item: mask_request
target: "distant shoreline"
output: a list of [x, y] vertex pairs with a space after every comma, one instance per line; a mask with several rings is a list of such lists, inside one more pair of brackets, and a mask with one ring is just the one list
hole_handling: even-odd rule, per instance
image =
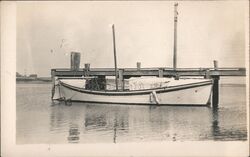
[[220, 86], [223, 87], [235, 87], [233, 86], [242, 87], [246, 87], [246, 84], [242, 84], [238, 83], [240, 84], [232, 83], [221, 83]]
[[35, 84], [40, 83], [38, 84], [45, 83], [51, 83], [52, 81], [53, 80], [49, 77], [16, 77], [16, 83], [29, 84]]
[[34, 80], [25, 81], [21, 80], [16, 80], [16, 84], [51, 84], [52, 82], [53, 81], [48, 81]]

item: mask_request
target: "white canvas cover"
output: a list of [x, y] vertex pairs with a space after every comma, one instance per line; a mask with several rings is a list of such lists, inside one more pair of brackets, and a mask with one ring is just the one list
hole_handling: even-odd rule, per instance
[[138, 77], [136, 78], [130, 78], [128, 82], [129, 86], [129, 90], [139, 90], [146, 89], [157, 88], [164, 87], [168, 86], [169, 82], [175, 79], [171, 78], [166, 78], [150, 77], [142, 77], [138, 78]]
[[129, 89], [130, 90], [139, 90], [146, 89], [157, 88], [166, 87], [182, 85], [187, 84], [202, 82], [207, 79], [195, 78], [182, 78], [178, 80], [176, 80], [173, 78], [168, 78], [150, 77], [143, 77], [137, 78], [139, 77], [136, 77], [128, 79]]

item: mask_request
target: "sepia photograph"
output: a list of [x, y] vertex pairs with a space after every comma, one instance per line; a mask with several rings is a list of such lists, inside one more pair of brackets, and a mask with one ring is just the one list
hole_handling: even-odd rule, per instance
[[[50, 154], [39, 154], [43, 156], [138, 156], [236, 156], [249, 156], [249, 68], [249, 1], [17, 1], [2, 3], [1, 17], [3, 34], [1, 36], [2, 41], [1, 56], [2, 63], [1, 70], [1, 101], [2, 126], [11, 126], [9, 134], [13, 133], [12, 144], [16, 151], [24, 155], [33, 149], [37, 152], [43, 151]], [[3, 129], [1, 141], [5, 144], [7, 140], [8, 131]], [[2, 150], [9, 156], [11, 146], [3, 146]], [[63, 152], [70, 148], [66, 153], [56, 154], [62, 145]], [[85, 145], [90, 150], [96, 151], [83, 151]], [[184, 150], [182, 155], [178, 148]], [[7, 26], [12, 25], [12, 29]]]

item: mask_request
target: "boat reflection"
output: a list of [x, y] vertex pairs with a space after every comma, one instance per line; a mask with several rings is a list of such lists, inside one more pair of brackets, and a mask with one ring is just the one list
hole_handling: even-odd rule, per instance
[[68, 142], [71, 143], [78, 143], [80, 139], [79, 133], [80, 134], [78, 125], [72, 125], [71, 127], [70, 125], [69, 131]]
[[137, 142], [154, 141], [178, 141], [199, 140], [215, 140], [227, 132], [228, 130], [221, 131], [219, 111], [209, 107], [187, 107], [165, 106], [147, 106], [125, 105], [97, 104], [79, 103], [72, 103], [71, 107], [64, 104], [59, 104], [51, 107], [50, 125], [51, 131], [57, 132], [63, 130], [67, 135], [67, 141], [71, 143], [94, 143], [98, 142], [105, 143]]
[[129, 125], [128, 124], [128, 118], [129, 118], [128, 114], [128, 110], [129, 108], [125, 106], [122, 107], [114, 105], [109, 106], [109, 107], [105, 105], [97, 105], [93, 104], [91, 105], [87, 105], [86, 109], [86, 113], [83, 118], [84, 118], [84, 125], [85, 131], [90, 133], [93, 132], [103, 132], [108, 134], [113, 137], [113, 142], [116, 143], [116, 138], [118, 133], [126, 133]]

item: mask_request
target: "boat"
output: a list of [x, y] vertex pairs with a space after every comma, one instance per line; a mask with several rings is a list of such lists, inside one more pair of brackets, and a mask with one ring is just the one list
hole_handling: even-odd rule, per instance
[[[179, 76], [156, 77], [152, 78], [145, 77], [122, 79], [120, 80], [123, 82], [118, 82], [120, 79], [118, 80], [115, 38], [115, 30], [114, 25], [112, 25], [115, 69], [114, 67], [115, 76], [115, 80], [111, 83], [107, 82], [110, 80], [92, 76], [90, 77], [86, 74], [79, 78], [75, 77], [65, 78], [58, 78], [56, 83], [54, 85], [52, 92], [52, 99], [55, 100], [71, 101], [86, 102], [98, 103], [119, 104], [128, 104], [167, 105], [191, 105], [202, 106], [210, 104], [211, 91], [213, 83], [212, 79], [183, 78], [179, 78]], [[176, 70], [176, 39], [177, 13], [177, 8], [178, 4], [176, 2], [175, 7], [175, 16], [174, 20], [175, 24], [174, 31], [174, 48], [173, 69]], [[88, 72], [87, 68], [85, 68], [85, 72]]]
[[103, 90], [98, 86], [103, 86], [102, 82], [98, 81], [98, 79], [93, 77], [81, 78], [58, 78], [55, 88], [55, 93], [52, 99], [76, 102], [106, 103], [107, 104], [124, 104], [151, 105], [164, 105], [199, 106], [209, 105], [210, 103], [211, 92], [213, 81], [210, 79], [184, 78], [177, 80], [173, 78], [132, 78], [127, 80], [125, 84], [125, 88], [121, 89], [121, 85], [118, 90], [112, 89], [107, 85]]

